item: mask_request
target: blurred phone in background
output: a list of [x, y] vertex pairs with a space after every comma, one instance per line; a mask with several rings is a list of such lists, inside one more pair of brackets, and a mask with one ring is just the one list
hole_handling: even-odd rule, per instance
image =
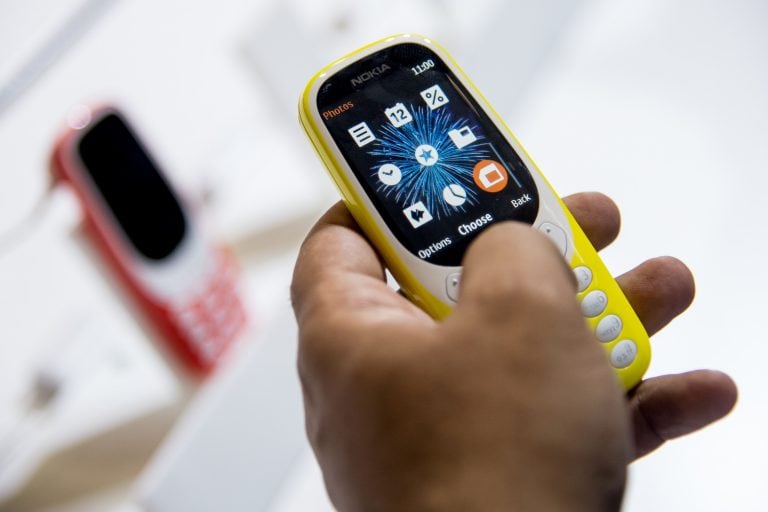
[[248, 322], [237, 288], [237, 266], [225, 249], [210, 238], [120, 112], [112, 107], [82, 108], [70, 119], [69, 126], [57, 141], [52, 157], [52, 171], [55, 177], [68, 183], [75, 191], [83, 208], [88, 235], [132, 294], [141, 308], [185, 366], [194, 372], [204, 374], [212, 370]]

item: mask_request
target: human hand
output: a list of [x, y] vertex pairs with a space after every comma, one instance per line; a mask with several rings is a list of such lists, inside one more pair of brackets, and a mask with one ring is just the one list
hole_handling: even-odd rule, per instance
[[[735, 401], [735, 389], [730, 379], [720, 373], [703, 371], [651, 379], [640, 384], [625, 402], [613, 373], [578, 310], [572, 276], [560, 256], [546, 239], [524, 226], [508, 223], [490, 229], [475, 241], [466, 255], [461, 300], [450, 318], [437, 323], [385, 284], [382, 263], [342, 205], [337, 205], [324, 216], [306, 240], [297, 263], [292, 291], [300, 332], [299, 368], [304, 390], [308, 433], [323, 471], [331, 498], [340, 510], [491, 510], [564, 508], [570, 510], [612, 509], [620, 504], [626, 462], [655, 448], [667, 439], [696, 430], [727, 413]], [[684, 265], [669, 257], [649, 261], [619, 278], [619, 282], [651, 335], [687, 307], [693, 296], [693, 280]], [[578, 194], [565, 201], [598, 250], [611, 242], [619, 232], [618, 212], [612, 202], [599, 194]]]

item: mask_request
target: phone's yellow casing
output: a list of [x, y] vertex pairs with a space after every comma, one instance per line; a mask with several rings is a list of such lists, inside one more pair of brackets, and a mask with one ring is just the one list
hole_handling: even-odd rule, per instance
[[[382, 256], [388, 268], [406, 295], [415, 303], [436, 319], [444, 318], [453, 309], [451, 305], [431, 291], [406, 263], [403, 250], [366, 196], [353, 172], [338, 150], [330, 134], [323, 124], [317, 107], [316, 96], [320, 85], [339, 70], [381, 49], [401, 43], [413, 43], [425, 45], [439, 56], [470, 92], [525, 162], [536, 181], [543, 204], [567, 224], [569, 250], [565, 256], [572, 269], [587, 267], [592, 275], [589, 285], [578, 293], [578, 300], [583, 304], [587, 295], [602, 291], [607, 302], [603, 310], [595, 316], [584, 315], [590, 327], [596, 331], [600, 323], [610, 321], [621, 327], [618, 334], [609, 341], [601, 342], [616, 373], [625, 389], [630, 389], [639, 383], [648, 367], [651, 353], [649, 338], [642, 324], [615, 280], [570, 212], [522, 146], [504, 122], [445, 49], [429, 39], [419, 35], [403, 34], [383, 39], [362, 47], [325, 67], [310, 80], [300, 100], [299, 115], [302, 126], [335, 183], [352, 215]], [[619, 324], [615, 323], [615, 317], [621, 320]]]

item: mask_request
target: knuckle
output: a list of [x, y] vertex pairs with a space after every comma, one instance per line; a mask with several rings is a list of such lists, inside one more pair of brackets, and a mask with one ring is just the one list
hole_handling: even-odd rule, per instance
[[559, 284], [552, 281], [540, 281], [530, 278], [521, 279], [500, 279], [477, 288], [472, 297], [472, 301], [486, 316], [507, 318], [512, 315], [527, 314], [534, 312], [539, 314], [562, 310], [564, 301], [572, 295]]

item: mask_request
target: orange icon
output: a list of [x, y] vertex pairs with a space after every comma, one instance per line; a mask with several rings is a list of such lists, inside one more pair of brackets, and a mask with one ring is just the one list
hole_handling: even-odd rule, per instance
[[499, 192], [505, 188], [509, 179], [507, 171], [501, 163], [493, 160], [482, 160], [474, 166], [473, 174], [474, 180], [477, 186], [484, 191], [494, 193]]

